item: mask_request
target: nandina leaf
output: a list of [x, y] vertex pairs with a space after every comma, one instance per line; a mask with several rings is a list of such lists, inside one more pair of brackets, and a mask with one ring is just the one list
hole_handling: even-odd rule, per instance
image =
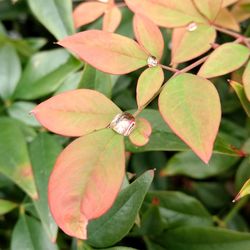
[[[239, 1], [236, 5], [235, 4], [231, 10], [232, 15], [233, 15], [237, 22], [242, 22], [250, 18], [250, 14], [249, 7], [247, 9], [247, 6], [250, 6], [250, 1], [248, 0], [243, 1], [245, 0], [241, 1]], [[245, 9], [244, 6], [244, 5], [246, 5]]]
[[82, 239], [86, 239], [87, 235], [86, 228], [89, 220], [99, 217], [107, 211], [112, 205], [118, 193], [124, 177], [125, 159], [124, 146], [123, 137], [110, 129], [105, 129], [79, 138], [69, 145], [60, 155], [57, 160], [49, 181], [49, 204], [53, 217], [61, 229], [66, 233], [72, 236]]
[[159, 99], [159, 109], [164, 120], [177, 135], [207, 164], [211, 156], [215, 139], [218, 132], [221, 116], [221, 109], [219, 97], [215, 87], [211, 82], [198, 76], [190, 74], [184, 73], [170, 79], [161, 93]]
[[242, 105], [242, 106], [247, 114], [248, 116], [249, 118], [250, 116], [250, 103], [247, 98], [245, 94], [243, 86], [239, 83], [234, 81], [230, 81], [230, 84], [236, 93]]
[[104, 31], [113, 32], [117, 29], [121, 21], [122, 17], [122, 15], [120, 10], [117, 6], [113, 5], [115, 6], [110, 7], [106, 12], [104, 16], [103, 23], [103, 29]]
[[86, 24], [90, 23], [94, 21], [98, 18], [104, 13], [107, 8], [107, 4], [98, 2], [84, 2], [80, 4], [74, 9], [73, 15], [74, 23], [74, 24], [76, 28], [78, 28]]
[[205, 16], [211, 21], [213, 21], [216, 17], [221, 9], [223, 0], [215, 0], [217, 1], [211, 0], [194, 0], [194, 2], [200, 12]]
[[215, 24], [224, 28], [234, 30], [239, 32], [240, 31], [240, 27], [238, 23], [232, 14], [229, 10], [225, 8], [226, 9], [221, 9], [216, 18], [214, 22]]
[[250, 101], [250, 60], [247, 65], [245, 70], [244, 71], [243, 78], [243, 82], [245, 93], [249, 101]]
[[148, 18], [138, 14], [134, 16], [133, 24], [134, 30], [134, 31], [136, 38], [139, 43], [145, 50], [145, 51], [149, 53], [149, 55], [153, 56], [160, 60], [162, 56], [164, 48], [164, 42], [163, 37], [159, 28], [149, 19]]
[[93, 131], [107, 127], [117, 113], [121, 113], [120, 109], [106, 97], [102, 94], [96, 91], [87, 89], [82, 89], [80, 90], [75, 90], [62, 93], [53, 97], [38, 105], [32, 112], [40, 123], [49, 130], [55, 133], [67, 136], [81, 136], [89, 133]]
[[149, 138], [152, 132], [152, 128], [151, 125], [146, 119], [142, 118], [138, 118], [137, 120], [136, 118], [136, 127], [130, 135], [129, 138], [132, 143], [137, 146], [143, 146], [147, 144], [149, 140]]
[[240, 0], [223, 0], [223, 2], [222, 7], [226, 7], [235, 3], [239, 1]]
[[133, 40], [123, 36], [103, 31], [95, 30], [88, 30], [90, 31], [81, 32], [74, 35], [66, 38], [57, 43], [73, 52], [77, 55], [82, 59], [94, 67], [98, 69], [107, 73], [116, 74], [125, 74], [147, 65], [147, 58], [148, 56], [138, 44]]
[[157, 25], [165, 27], [178, 27], [189, 24], [191, 22], [207, 22], [199, 13], [193, 4], [192, 0], [184, 0], [180, 1], [170, 0], [125, 0], [127, 5], [133, 12], [147, 16], [149, 18], [157, 24]]
[[8, 200], [0, 199], [0, 214], [1, 216], [11, 211], [17, 207], [18, 205], [18, 204]]
[[246, 47], [242, 45], [234, 43], [226, 43], [220, 46], [212, 52], [206, 61], [202, 66], [198, 74], [203, 77], [208, 78], [224, 75], [238, 69], [239, 68], [246, 62], [249, 56], [250, 52], [250, 50]]
[[173, 32], [172, 39], [172, 64], [175, 64], [187, 61], [195, 58], [201, 55], [206, 52], [211, 48], [211, 44], [215, 41], [216, 37], [216, 33], [215, 29], [211, 26], [204, 24], [197, 24], [197, 29], [193, 31], [189, 31], [186, 27], [179, 28], [175, 28]]
[[140, 76], [138, 80], [136, 92], [137, 92], [137, 103], [139, 108], [146, 104], [157, 92], [160, 88], [164, 80], [164, 73], [161, 67], [157, 66], [158, 67], [154, 67], [146, 69]]
[[250, 179], [248, 179], [244, 184], [243, 186], [235, 198], [234, 201], [236, 201], [240, 199], [245, 196], [250, 194]]

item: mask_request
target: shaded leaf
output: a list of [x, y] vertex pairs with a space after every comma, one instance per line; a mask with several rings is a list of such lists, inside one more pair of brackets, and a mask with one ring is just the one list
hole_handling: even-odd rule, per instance
[[98, 219], [91, 222], [88, 227], [88, 243], [96, 247], [107, 247], [112, 245], [116, 243], [126, 236], [132, 227], [134, 223], [145, 196], [151, 184], [154, 175], [153, 171], [147, 171], [135, 181], [126, 188], [121, 191], [114, 204], [110, 210], [104, 215]]
[[235, 186], [237, 191], [239, 191], [247, 180], [250, 179], [250, 157], [246, 158], [242, 161], [237, 170], [235, 177]]
[[59, 94], [39, 104], [32, 112], [40, 123], [49, 130], [55, 133], [67, 136], [81, 136], [93, 132], [93, 131], [107, 127], [115, 116], [119, 113], [121, 113], [120, 109], [109, 99], [99, 92], [87, 89], [83, 89], [79, 90], [74, 90]]
[[32, 170], [27, 150], [25, 139], [23, 135], [15, 121], [7, 118], [1, 118], [0, 121], [0, 172], [10, 179], [22, 189], [31, 197], [34, 199], [38, 199], [38, 196], [35, 184]]
[[64, 37], [73, 33], [74, 32], [72, 14], [72, 2], [67, 0], [45, 0], [41, 1], [37, 0], [28, 0], [29, 7], [30, 7], [33, 13], [42, 24], [58, 39], [62, 39]]
[[247, 65], [245, 71], [244, 69], [243, 80], [242, 78], [243, 82], [244, 90], [247, 97], [250, 102], [250, 60]]
[[50, 209], [56, 222], [63, 231], [71, 236], [83, 239], [87, 239], [87, 233], [86, 228], [89, 220], [99, 217], [105, 213], [112, 205], [118, 193], [122, 183], [124, 175], [125, 162], [125, 158], [123, 142], [123, 137], [109, 129], [105, 129], [82, 137], [71, 143], [60, 155], [57, 160], [53, 171], [50, 177], [48, 190], [49, 196], [49, 203]]
[[11, 211], [17, 207], [17, 204], [13, 202], [8, 200], [0, 199], [0, 215], [3, 215]]
[[82, 59], [94, 67], [98, 69], [107, 73], [116, 74], [125, 74], [147, 65], [147, 59], [148, 55], [143, 51], [135, 41], [124, 36], [103, 31], [95, 30], [88, 30], [90, 31], [81, 32], [74, 35], [66, 38], [58, 42], [58, 44], [68, 49], [74, 53]]
[[158, 67], [152, 67], [145, 70], [140, 76], [138, 80], [136, 91], [136, 94], [137, 104], [139, 108], [146, 104], [159, 90], [164, 80], [164, 73], [161, 67], [157, 66]]
[[248, 0], [241, 0], [235, 5], [233, 7], [231, 11], [231, 12], [235, 18], [238, 22], [242, 22], [250, 18], [250, 1]]
[[103, 29], [104, 31], [113, 32], [117, 29], [121, 21], [122, 17], [122, 15], [120, 10], [117, 6], [113, 5], [115, 6], [110, 7], [105, 13], [103, 20]]
[[163, 118], [173, 131], [207, 164], [213, 151], [213, 146], [218, 130], [221, 118], [221, 108], [218, 94], [213, 84], [205, 79], [194, 75], [185, 73], [170, 79], [161, 93], [159, 99], [159, 109]]
[[226, 43], [220, 46], [211, 53], [206, 61], [202, 66], [199, 71], [199, 75], [206, 78], [210, 78], [227, 74], [241, 67], [247, 60], [249, 56], [250, 52], [248, 48], [242, 45], [234, 43]]

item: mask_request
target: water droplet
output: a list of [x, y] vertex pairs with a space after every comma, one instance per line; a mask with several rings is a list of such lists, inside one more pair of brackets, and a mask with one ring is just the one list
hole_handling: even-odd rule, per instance
[[158, 59], [157, 61], [156, 57], [152, 56], [149, 56], [147, 60], [147, 63], [149, 67], [156, 67], [158, 64]]
[[189, 24], [188, 23], [187, 30], [190, 31], [191, 31], [191, 32], [196, 30], [198, 26], [197, 23], [193, 22]]
[[108, 3], [110, 1], [108, 0], [97, 0], [100, 2], [104, 3]]

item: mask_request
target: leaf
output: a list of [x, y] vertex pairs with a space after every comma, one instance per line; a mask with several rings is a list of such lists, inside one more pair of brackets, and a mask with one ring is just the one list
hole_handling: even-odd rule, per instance
[[19, 218], [19, 219], [13, 230], [11, 241], [11, 250], [17, 250], [15, 249], [22, 250], [45, 250], [43, 249], [50, 250], [58, 250], [58, 249], [57, 245], [51, 242], [43, 229], [43, 228], [40, 222], [36, 219], [26, 215], [22, 214]]
[[211, 246], [213, 250], [235, 250], [239, 249], [244, 250], [248, 250], [250, 247], [250, 237], [248, 233], [242, 233], [236, 232], [229, 230], [221, 229], [210, 227], [180, 227], [173, 230], [168, 231], [156, 239], [156, 242], [165, 247], [169, 250], [187, 250], [185, 249], [191, 250], [195, 250], [199, 249], [206, 250], [211, 250]]
[[[237, 22], [242, 22], [250, 18], [250, 4], [249, 0], [241, 0], [243, 1], [239, 1], [236, 5], [234, 5], [231, 11], [232, 14], [235, 18]], [[244, 3], [245, 1], [245, 5]]]
[[149, 19], [141, 15], [137, 14], [134, 16], [133, 23], [134, 31], [136, 39], [138, 42], [150, 56], [153, 56], [157, 58], [157, 60], [160, 60], [162, 56], [164, 49], [164, 42], [163, 37], [159, 28]]
[[149, 102], [152, 97], [158, 92], [164, 80], [164, 73], [161, 67], [159, 66], [155, 67], [147, 68], [140, 76], [138, 80], [136, 91], [137, 95], [136, 96], [138, 108], [142, 107]]
[[4, 100], [5, 100], [9, 99], [12, 95], [15, 89], [21, 75], [21, 63], [17, 54], [14, 48], [10, 45], [6, 45], [0, 48], [0, 83], [1, 81], [0, 88], [0, 97]]
[[114, 74], [125, 74], [133, 71], [147, 65], [147, 60], [148, 56], [139, 46], [135, 41], [126, 37], [120, 35], [98, 30], [88, 30], [90, 31], [81, 32], [74, 35], [66, 38], [58, 42], [58, 44], [68, 49], [74, 53], [82, 59], [94, 67], [98, 69], [107, 73]]
[[235, 177], [235, 186], [237, 191], [240, 191], [241, 188], [248, 179], [250, 179], [250, 158], [248, 157], [242, 161], [237, 169], [237, 171]]
[[250, 194], [250, 179], [248, 179], [244, 184], [241, 189], [237, 195], [234, 200], [234, 202], [240, 199], [245, 196]]
[[121, 191], [119, 195], [111, 209], [104, 215], [98, 219], [91, 222], [88, 227], [88, 243], [95, 247], [107, 247], [112, 245], [116, 243], [126, 236], [132, 227], [134, 223], [145, 196], [151, 184], [154, 175], [153, 171], [147, 171], [135, 181], [126, 188]]
[[12, 104], [8, 108], [8, 114], [12, 117], [23, 122], [24, 123], [28, 125], [33, 126], [39, 127], [40, 125], [35, 119], [34, 117], [29, 114], [30, 111], [35, 108], [36, 104], [29, 102], [25, 102], [19, 101], [21, 102], [16, 102]]
[[49, 177], [57, 157], [62, 149], [61, 145], [50, 135], [45, 133], [40, 133], [30, 145], [30, 156], [33, 170], [36, 184], [38, 189], [39, 195], [39, 200], [34, 201], [34, 205], [38, 213], [41, 220], [43, 226], [45, 230], [52, 242], [56, 241], [57, 230], [57, 226], [54, 221], [48, 207], [48, 200], [47, 189]]
[[163, 221], [166, 229], [176, 228], [177, 227], [187, 225], [195, 225], [212, 226], [213, 223], [211, 215], [209, 213], [201, 203], [196, 199], [183, 193], [174, 191], [153, 191], [148, 194], [145, 199], [144, 206], [148, 208], [152, 207], [152, 203], [156, 202], [155, 206], [159, 207], [160, 214]]
[[249, 61], [244, 71], [243, 76], [243, 84], [245, 93], [248, 100], [250, 101], [250, 61]]
[[176, 64], [190, 60], [195, 58], [201, 55], [209, 50], [215, 41], [216, 37], [216, 32], [214, 27], [203, 24], [198, 24], [197, 29], [193, 31], [189, 31], [186, 27], [178, 28], [173, 29], [172, 42], [172, 60], [171, 64]]
[[49, 130], [55, 133], [66, 136], [81, 136], [93, 132], [93, 131], [107, 127], [115, 116], [122, 111], [113, 103], [113, 102], [99, 92], [87, 89], [83, 89], [79, 90], [75, 90], [66, 92], [55, 96], [38, 105], [32, 112], [40, 123]]
[[103, 20], [103, 30], [109, 32], [114, 32], [118, 27], [122, 19], [122, 14], [120, 10], [117, 6], [115, 6], [115, 5], [111, 7], [105, 12]]
[[207, 164], [213, 151], [213, 146], [218, 130], [221, 118], [221, 109], [219, 96], [213, 84], [209, 81], [200, 77], [190, 74], [184, 73], [170, 79], [161, 93], [159, 99], [159, 109], [162, 116], [165, 121], [174, 132]]
[[89, 220], [100, 217], [103, 214], [111, 207], [118, 193], [122, 183], [124, 175], [125, 162], [125, 158], [123, 142], [123, 137], [109, 129], [105, 129], [85, 136], [78, 139], [73, 142], [62, 152], [57, 160], [53, 171], [50, 177], [48, 190], [49, 196], [49, 203], [50, 209], [56, 222], [63, 231], [69, 235], [82, 239], [86, 239], [87, 235], [86, 228]]
[[235, 3], [239, 1], [240, 0], [223, 0], [223, 2], [222, 6], [225, 7], [226, 7]]
[[246, 62], [249, 56], [250, 52], [248, 48], [242, 45], [234, 43], [226, 43], [220, 46], [211, 53], [206, 61], [202, 66], [199, 71], [198, 75], [199, 75], [206, 78], [210, 78], [227, 74], [238, 69], [239, 68]]
[[213, 21], [217, 16], [222, 6], [223, 0], [215, 0], [217, 1], [211, 0], [194, 0], [194, 2], [200, 12], [211, 21]]
[[67, 0], [45, 0], [41, 1], [37, 0], [28, 0], [28, 2], [29, 6], [33, 13], [40, 22], [58, 39], [61, 39], [73, 33], [74, 33], [72, 14], [72, 2]]
[[35, 184], [31, 166], [27, 150], [25, 139], [23, 135], [15, 121], [10, 119], [1, 117], [0, 122], [0, 173], [1, 173], [10, 179], [16, 184], [31, 197], [36, 200], [38, 197]]
[[145, 119], [143, 118], [140, 118], [136, 119], [136, 126], [132, 133], [130, 134], [129, 138], [132, 143], [137, 146], [143, 146], [147, 144], [149, 140], [149, 138], [152, 132], [151, 124]]
[[13, 202], [8, 200], [0, 199], [0, 215], [3, 215], [11, 211], [17, 207], [17, 204]]
[[104, 13], [107, 8], [107, 4], [98, 2], [84, 2], [80, 4], [74, 9], [73, 16], [73, 17], [75, 28], [78, 28], [82, 26], [90, 23], [94, 21], [98, 18]]
[[236, 93], [242, 105], [242, 106], [247, 114], [248, 116], [249, 118], [250, 116], [250, 103], [247, 98], [245, 94], [244, 89], [242, 85], [236, 82], [231, 80], [230, 83], [230, 84]]
[[53, 50], [40, 52], [31, 57], [31, 58], [26, 66], [22, 76], [19, 82], [16, 90], [14, 96], [15, 98], [29, 100], [38, 98], [52, 93], [61, 85], [68, 75], [76, 71], [81, 65], [79, 61], [70, 56], [67, 52], [62, 49], [57, 49]]
[[174, 155], [167, 163], [167, 165], [162, 169], [161, 174], [163, 176], [169, 176], [184, 175], [193, 178], [198, 179], [202, 179], [220, 175], [228, 170], [237, 162], [238, 158], [236, 157], [231, 157], [217, 154], [213, 155], [210, 161], [209, 165], [204, 164], [198, 157], [191, 152], [183, 152]]
[[143, 15], [149, 18], [158, 25], [169, 28], [183, 26], [188, 24], [191, 22], [206, 22], [196, 9], [192, 1], [193, 0], [184, 0], [180, 1], [168, 0], [169, 1], [163, 0], [125, 0], [127, 5], [134, 13]]

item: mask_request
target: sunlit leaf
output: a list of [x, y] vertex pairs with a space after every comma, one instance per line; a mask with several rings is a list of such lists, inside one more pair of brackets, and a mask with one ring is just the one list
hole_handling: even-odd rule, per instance
[[122, 15], [120, 9], [116, 6], [115, 5], [113, 6], [107, 10], [104, 16], [103, 21], [103, 29], [104, 31], [113, 32], [117, 29], [121, 21], [122, 17]]
[[186, 27], [182, 28], [178, 28], [174, 29], [172, 37], [172, 64], [175, 64], [187, 61], [197, 57], [208, 51], [210, 49], [216, 38], [216, 33], [215, 29], [211, 26], [204, 24], [198, 24], [196, 29], [193, 31], [189, 31]]
[[65, 38], [57, 43], [73, 52], [82, 59], [94, 67], [102, 71], [113, 74], [125, 74], [147, 65], [147, 60], [148, 56], [138, 44], [134, 41], [124, 36], [103, 31], [95, 30], [91, 30], [89, 31], [81, 32], [75, 35]]
[[210, 78], [227, 74], [241, 67], [247, 60], [249, 56], [250, 52], [250, 50], [246, 47], [242, 45], [234, 43], [226, 43], [220, 46], [212, 52], [206, 61], [202, 66], [198, 74], [199, 75], [206, 78]]
[[211, 156], [215, 139], [218, 132], [221, 116], [221, 109], [219, 97], [215, 87], [211, 82], [195, 75], [185, 73], [170, 79], [161, 93], [159, 99], [159, 109], [165, 121], [176, 134], [207, 164]]
[[160, 60], [162, 56], [164, 48], [164, 42], [160, 29], [149, 19], [141, 15], [135, 15], [134, 18], [134, 23], [133, 21], [135, 35], [137, 40], [141, 46], [143, 46], [145, 50], [149, 53], [149, 55], [153, 56]]
[[160, 88], [164, 80], [164, 73], [161, 67], [157, 66], [158, 67], [152, 67], [145, 70], [140, 76], [138, 80], [136, 92], [137, 93], [136, 97], [138, 106], [139, 108], [146, 104], [157, 92]]
[[62, 135], [69, 136], [79, 136], [90, 133], [90, 132], [107, 127], [115, 116], [122, 111], [118, 108], [115, 104], [102, 94], [96, 91], [85, 89], [80, 89], [62, 93], [53, 97], [38, 105], [32, 112], [40, 123], [49, 130]]
[[142, 118], [138, 118], [137, 120], [136, 118], [136, 126], [132, 133], [130, 134], [129, 138], [132, 143], [137, 146], [143, 146], [147, 144], [150, 138], [151, 132], [152, 134], [152, 129], [151, 125], [146, 119]]
[[13, 202], [8, 200], [0, 199], [0, 215], [3, 215], [11, 211], [17, 207], [17, 204]]
[[250, 61], [249, 61], [244, 72], [243, 76], [243, 80], [244, 90], [247, 97], [250, 102]]
[[87, 239], [87, 233], [86, 228], [89, 220], [96, 218], [104, 214], [112, 205], [118, 193], [124, 177], [125, 159], [123, 137], [109, 129], [105, 129], [82, 137], [76, 140], [67, 147], [60, 155], [56, 163], [49, 181], [49, 206], [55, 220], [61, 229], [66, 233], [72, 236], [82, 239]]

